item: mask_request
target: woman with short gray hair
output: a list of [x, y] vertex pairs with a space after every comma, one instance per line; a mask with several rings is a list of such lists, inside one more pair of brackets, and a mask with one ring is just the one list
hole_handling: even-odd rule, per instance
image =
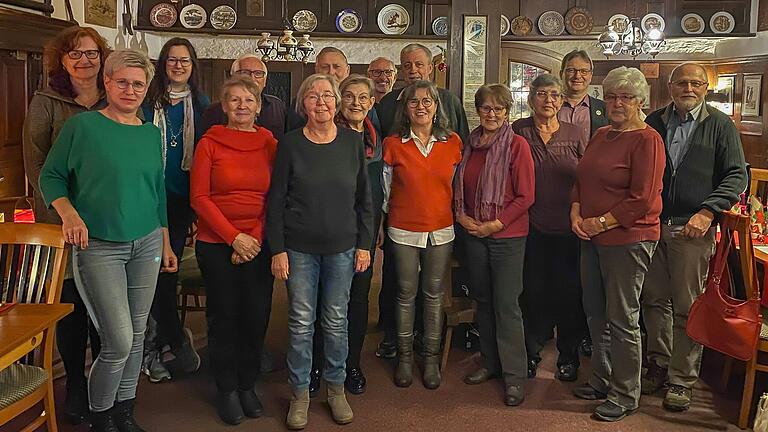
[[91, 367], [89, 386], [92, 431], [140, 431], [133, 417], [133, 409], [141, 363], [144, 335], [159, 271], [177, 271], [177, 259], [172, 251], [167, 229], [166, 201], [160, 132], [153, 124], [142, 122], [137, 116], [154, 69], [147, 55], [135, 50], [119, 50], [109, 56], [104, 65], [104, 81], [108, 104], [104, 109], [75, 115], [64, 125], [43, 167], [40, 178], [41, 191], [47, 205], [52, 206], [60, 215], [65, 240], [74, 246], [74, 270], [77, 286], [101, 338], [103, 348]]
[[639, 112], [646, 95], [646, 81], [639, 69], [620, 67], [609, 72], [603, 82], [609, 125], [599, 129], [591, 140], [577, 169], [570, 214], [572, 231], [581, 239], [581, 277], [584, 309], [594, 345], [592, 357], [592, 375], [588, 383], [573, 389], [577, 397], [590, 400], [608, 399], [595, 408], [594, 415], [602, 421], [617, 421], [637, 411], [641, 392], [641, 338], [639, 322], [641, 288], [660, 235], [659, 217], [662, 209], [662, 181], [666, 160], [664, 143], [660, 135], [639, 118]]

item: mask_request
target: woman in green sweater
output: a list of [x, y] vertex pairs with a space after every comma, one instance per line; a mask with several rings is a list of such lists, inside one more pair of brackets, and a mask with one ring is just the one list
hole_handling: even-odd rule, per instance
[[176, 271], [177, 260], [171, 249], [168, 236], [165, 189], [159, 130], [152, 124], [143, 122], [136, 116], [154, 69], [146, 54], [133, 50], [119, 50], [110, 55], [104, 66], [104, 81], [108, 105], [102, 110], [75, 115], [64, 125], [43, 167], [40, 177], [40, 187], [46, 204], [53, 207], [62, 219], [64, 239], [74, 246], [74, 270], [77, 287], [102, 340], [102, 349], [91, 369], [88, 385], [93, 432], [141, 431], [133, 418], [133, 405], [141, 362], [144, 333], [159, 271]]

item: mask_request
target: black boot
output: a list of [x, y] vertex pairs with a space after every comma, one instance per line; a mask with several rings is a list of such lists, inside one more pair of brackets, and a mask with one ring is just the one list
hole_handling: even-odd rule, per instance
[[78, 425], [87, 421], [89, 412], [87, 388], [87, 385], [84, 381], [72, 384], [68, 380], [67, 385], [64, 407], [64, 416], [68, 423], [74, 425]]
[[262, 404], [255, 392], [253, 388], [249, 390], [238, 390], [238, 394], [243, 412], [248, 418], [257, 418], [263, 416], [264, 409]]
[[398, 337], [398, 363], [394, 379], [396, 386], [401, 387], [406, 387], [410, 386], [412, 382], [413, 364], [413, 337], [407, 338]]
[[114, 420], [113, 416], [114, 412], [114, 407], [106, 411], [100, 412], [90, 412], [91, 432], [122, 432], [117, 427]]
[[147, 432], [137, 424], [133, 416], [135, 399], [130, 399], [120, 402], [116, 402], [113, 408], [113, 417], [115, 425], [120, 432]]
[[216, 401], [217, 412], [222, 421], [231, 425], [239, 425], [243, 420], [244, 414], [238, 394], [235, 390], [230, 392], [219, 392], [217, 396], [217, 403]]

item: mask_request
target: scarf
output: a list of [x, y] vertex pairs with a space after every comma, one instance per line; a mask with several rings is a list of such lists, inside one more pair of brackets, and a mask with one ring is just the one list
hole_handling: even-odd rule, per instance
[[482, 222], [492, 221], [497, 219], [503, 208], [504, 197], [509, 171], [509, 167], [511, 156], [511, 142], [514, 136], [513, 130], [509, 122], [505, 122], [492, 138], [482, 145], [481, 138], [483, 130], [481, 126], [472, 131], [469, 137], [469, 144], [465, 148], [455, 181], [454, 187], [456, 191], [454, 201], [457, 215], [465, 215], [464, 188], [464, 177], [465, 169], [473, 150], [488, 149], [486, 160], [479, 177], [474, 213], [475, 218]]
[[[380, 142], [378, 134], [373, 124], [369, 118], [365, 116], [363, 124], [364, 128], [363, 134], [363, 138], [366, 154], [367, 164], [381, 160], [382, 156], [382, 146]], [[351, 128], [346, 118], [345, 119], [340, 111], [335, 117], [334, 121], [339, 126], [349, 129]]]
[[[183, 91], [177, 92], [168, 90], [168, 95], [171, 100], [183, 99], [184, 108], [183, 139], [183, 155], [181, 165], [182, 171], [189, 171], [191, 167], [194, 150], [195, 138], [195, 126], [192, 93], [188, 85]], [[162, 152], [163, 165], [165, 168], [167, 149], [167, 123], [165, 111], [163, 107], [156, 104], [154, 108], [154, 115], [153, 124], [159, 128], [161, 132]]]

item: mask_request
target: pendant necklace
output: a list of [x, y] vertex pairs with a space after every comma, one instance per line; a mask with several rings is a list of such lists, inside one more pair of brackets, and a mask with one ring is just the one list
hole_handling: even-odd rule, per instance
[[[181, 134], [183, 130], [183, 123], [179, 126], [178, 132], [174, 133], [173, 129], [169, 127], [171, 136], [169, 145], [175, 148], [177, 145], [177, 139]], [[169, 125], [170, 127], [170, 123], [169, 121]]]

